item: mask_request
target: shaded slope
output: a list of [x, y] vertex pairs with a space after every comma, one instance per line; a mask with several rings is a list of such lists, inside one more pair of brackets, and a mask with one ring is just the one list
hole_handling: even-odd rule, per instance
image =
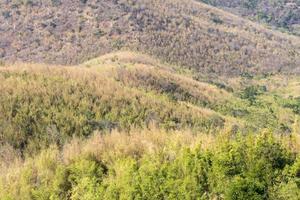
[[56, 4], [32, 0], [31, 3], [24, 4], [8, 1], [0, 3], [1, 11], [6, 14], [1, 16], [0, 20], [4, 22], [0, 26], [1, 35], [0, 42], [0, 55], [4, 60], [11, 61], [19, 60], [24, 61], [59, 63], [63, 64], [72, 63], [80, 63], [93, 57], [122, 48], [133, 49], [148, 53], [170, 63], [191, 68], [203, 73], [234, 74], [240, 74], [246, 72], [258, 73], [265, 72], [276, 72], [280, 71], [291, 72], [298, 71], [300, 59], [299, 52], [299, 38], [289, 36], [268, 30], [260, 26], [215, 8], [190, 0], [178, 1], [164, 0], [138, 0], [130, 1], [126, 0], [102, 1], [93, 0], [87, 1], [62, 1]]

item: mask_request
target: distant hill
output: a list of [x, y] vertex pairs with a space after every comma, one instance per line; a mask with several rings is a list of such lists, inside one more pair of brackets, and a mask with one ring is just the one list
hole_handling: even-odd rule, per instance
[[292, 34], [300, 35], [300, 0], [277, 0], [273, 1], [267, 0], [232, 0], [228, 1], [220, 0], [199, 0], [201, 1], [217, 7], [222, 8], [226, 10], [242, 16], [245, 16], [253, 20], [263, 22], [281, 29], [290, 31]]
[[51, 0], [47, 1], [35, 0], [13, 1], [0, 1], [0, 59], [9, 62], [21, 61], [30, 62], [42, 62], [60, 64], [77, 64], [107, 53], [122, 49], [126, 49], [138, 51], [148, 54], [169, 63], [191, 69], [202, 74], [217, 74], [236, 75], [250, 73], [299, 72], [300, 60], [300, 38], [269, 30], [261, 26], [226, 12], [192, 0], [83, 0], [79, 1], [63, 0]]

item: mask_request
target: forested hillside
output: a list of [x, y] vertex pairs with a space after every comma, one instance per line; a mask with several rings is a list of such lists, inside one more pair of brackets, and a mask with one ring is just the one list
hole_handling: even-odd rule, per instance
[[0, 200], [126, 200], [130, 199], [147, 200], [180, 199], [178, 200], [300, 200], [300, 40], [296, 30], [299, 23], [299, 1], [243, 0], [219, 1], [175, 0], [1, 0], [0, 5]]
[[262, 22], [281, 29], [286, 30], [293, 34], [300, 36], [300, 0], [232, 0], [228, 1], [220, 0], [200, 0], [203, 2], [226, 10], [243, 16], [247, 17], [252, 20]]
[[19, 61], [36, 62], [43, 62], [59, 64], [77, 64], [106, 53], [121, 49], [129, 49], [144, 52], [168, 62], [182, 67], [195, 69], [195, 71], [208, 74], [214, 73], [232, 75], [238, 75], [246, 72], [251, 73], [298, 72], [300, 60], [299, 52], [300, 46], [299, 38], [268, 30], [258, 25], [220, 10], [192, 0], [122, 0], [54, 1], [25, 0], [27, 1], [1, 1], [0, 6], [0, 35], [0, 59], [9, 62]]

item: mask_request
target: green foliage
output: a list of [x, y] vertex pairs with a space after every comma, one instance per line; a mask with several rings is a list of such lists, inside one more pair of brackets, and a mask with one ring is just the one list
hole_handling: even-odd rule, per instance
[[244, 138], [239, 138], [235, 141], [231, 142], [225, 142], [222, 144], [221, 151], [216, 154], [213, 160], [213, 169], [215, 188], [216, 192], [225, 194], [227, 199], [268, 199], [271, 194], [271, 189], [276, 181], [280, 182], [284, 180], [281, 176], [284, 171], [284, 167], [291, 166], [295, 159], [290, 152], [289, 152], [279, 143], [275, 139], [271, 134], [262, 134], [254, 139], [252, 137]]
[[[296, 139], [298, 113], [294, 111], [299, 99], [293, 97], [284, 98], [284, 89], [288, 89], [289, 82], [285, 82], [283, 88], [273, 88], [258, 85], [269, 85], [266, 79], [260, 80], [255, 77], [251, 77], [251, 82], [234, 86], [230, 93], [215, 86], [167, 71], [155, 68], [151, 69], [137, 68], [133, 65], [129, 70], [112, 68], [108, 70], [96, 68], [51, 68], [51, 72], [46, 68], [2, 68], [0, 72], [0, 127], [1, 141], [4, 145], [0, 150], [0, 162], [5, 161], [0, 166], [0, 199], [48, 199], [52, 200], [77, 199], [204, 199], [287, 199], [297, 199], [300, 192], [300, 159]], [[151, 127], [154, 122], [155, 128], [147, 138], [140, 131]], [[225, 131], [220, 129], [228, 122], [235, 124]], [[101, 130], [101, 134], [88, 139], [95, 130]], [[109, 133], [114, 128], [124, 131], [117, 135], [115, 131]], [[138, 129], [136, 136], [130, 132], [136, 128]], [[177, 136], [170, 134], [174, 130], [179, 131]], [[191, 133], [187, 134], [181, 130], [187, 128]], [[198, 141], [196, 137], [205, 137], [205, 140]], [[74, 137], [75, 144], [67, 142]], [[295, 80], [291, 85], [298, 88]], [[280, 140], [276, 133], [281, 133]], [[286, 129], [289, 135], [285, 137]], [[262, 132], [263, 128], [269, 131]]]
[[284, 106], [288, 108], [291, 108], [295, 114], [300, 114], [300, 98], [298, 97], [299, 98], [290, 99], [290, 100], [286, 102]]
[[241, 94], [241, 98], [246, 99], [251, 103], [249, 104], [254, 104], [256, 100], [256, 97], [264, 92], [266, 92], [266, 88], [263, 86], [252, 86], [254, 85], [247, 87], [243, 90]]
[[[95, 200], [101, 197], [100, 185], [107, 170], [105, 166], [101, 163], [96, 160], [88, 158], [83, 158], [71, 164], [67, 169], [68, 176], [68, 180], [67, 184], [72, 186], [70, 192], [69, 190], [70, 199], [75, 200], [85, 199], [90, 200]], [[68, 195], [68, 191], [63, 191], [67, 192]]]
[[[44, 151], [34, 159], [30, 159], [14, 173], [9, 173], [9, 179], [5, 179], [3, 174], [0, 180], [0, 199], [7, 199], [62, 199], [86, 199], [90, 200], [102, 198], [107, 199], [210, 199], [214, 198], [227, 199], [249, 199], [258, 200], [284, 198], [296, 199], [300, 191], [299, 180], [300, 163], [283, 144], [271, 134], [262, 133], [256, 136], [238, 136], [234, 139], [222, 136], [215, 144], [215, 148], [203, 149], [198, 147], [194, 148], [183, 146], [179, 148], [165, 146], [163, 151], [148, 153], [144, 152], [140, 157], [134, 157], [123, 155], [118, 158], [114, 157], [108, 162], [103, 163], [102, 158], [83, 153], [76, 155], [70, 162], [62, 162], [60, 153], [54, 148]], [[98, 149], [92, 149], [96, 153]]]
[[225, 199], [232, 200], [243, 200], [247, 199], [248, 200], [261, 200], [266, 199], [265, 196], [264, 186], [262, 185], [258, 181], [249, 179], [250, 178], [244, 178], [236, 177], [230, 184], [228, 190], [228, 192], [226, 194]]

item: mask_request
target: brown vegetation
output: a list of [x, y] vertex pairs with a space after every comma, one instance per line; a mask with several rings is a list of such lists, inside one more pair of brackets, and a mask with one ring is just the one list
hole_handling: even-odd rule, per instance
[[268, 30], [260, 26], [204, 4], [189, 0], [136, 0], [132, 1], [124, 0], [57, 1], [45, 1], [31, 0], [29, 1], [4, 1], [0, 3], [0, 21], [5, 22], [0, 24], [0, 58], [13, 62], [17, 60], [24, 61], [59, 63], [63, 64], [72, 63], [79, 63], [105, 53], [124, 48], [138, 50], [152, 55], [170, 63], [192, 68], [202, 73], [239, 74], [246, 72], [294, 72], [298, 70], [300, 60], [299, 51], [299, 38]]

